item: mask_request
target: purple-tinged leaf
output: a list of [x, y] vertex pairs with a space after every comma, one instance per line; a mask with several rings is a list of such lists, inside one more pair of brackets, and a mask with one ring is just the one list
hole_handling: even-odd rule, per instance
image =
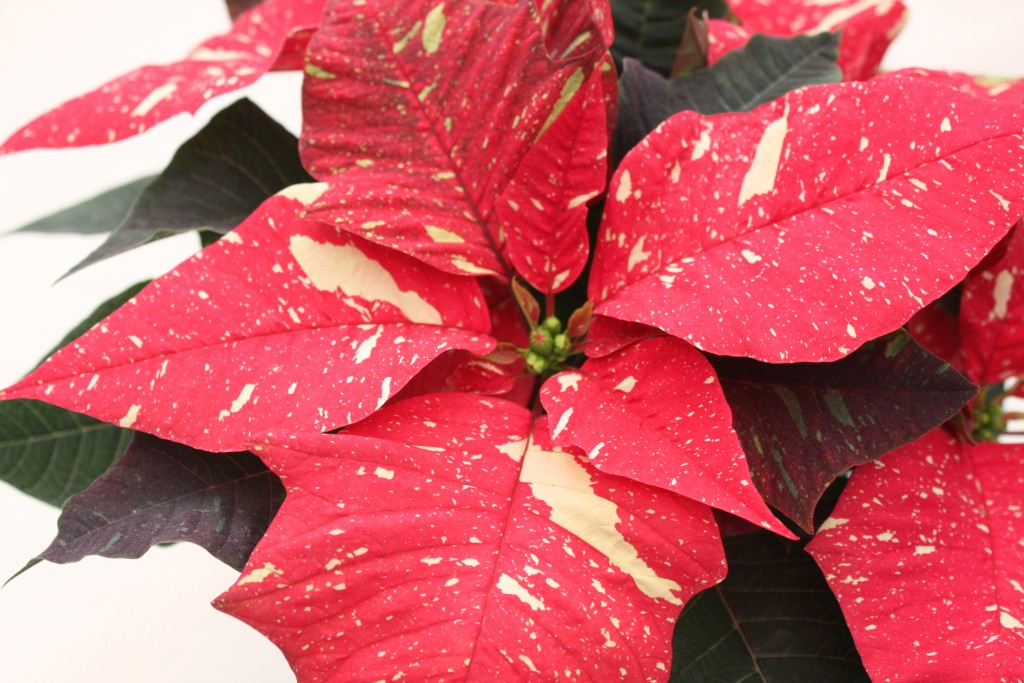
[[733, 422], [750, 464], [754, 482], [769, 503], [809, 532], [813, 531], [813, 513], [822, 494], [834, 479], [853, 467], [876, 458], [923, 435], [953, 416], [974, 397], [978, 388], [944, 362], [917, 345], [906, 332], [901, 330], [870, 342], [846, 358], [830, 363], [768, 364], [741, 358], [715, 357], [711, 360], [732, 411]]
[[[238, 229], [156, 281], [88, 333], [60, 351], [18, 384], [0, 393], [1, 398], [35, 398], [205, 450], [224, 451], [240, 449], [251, 434], [271, 427], [310, 430], [333, 429], [365, 417], [382, 405], [433, 358], [450, 349], [465, 349], [481, 355], [493, 349], [487, 308], [475, 279], [442, 274], [414, 259], [295, 215], [304, 204], [279, 194], [269, 200]], [[295, 186], [289, 192], [300, 195], [309, 188]]]
[[228, 32], [209, 39], [191, 51], [183, 60], [165, 65], [143, 67], [111, 81], [42, 115], [14, 133], [0, 148], [0, 154], [42, 147], [72, 147], [108, 143], [136, 135], [177, 114], [194, 112], [213, 97], [247, 86], [278, 64], [290, 69], [304, 48], [304, 40], [290, 41], [319, 23], [325, 0], [268, 0], [240, 16]]
[[398, 677], [413, 680], [544, 680], [551, 672], [568, 670], [590, 680], [601, 680], [611, 671], [627, 680], [659, 680], [668, 676], [672, 624], [688, 597], [724, 577], [724, 556], [709, 508], [660, 490], [599, 472], [582, 456], [553, 449], [540, 438], [548, 430], [543, 417], [534, 428], [529, 410], [505, 401], [458, 394], [440, 394], [394, 404], [338, 435], [271, 434], [252, 447], [284, 479], [288, 499], [238, 581], [215, 605], [255, 626], [283, 650], [300, 681], [373, 681]]
[[823, 571], [844, 612], [858, 650], [873, 681], [996, 681], [1017, 679], [1024, 668], [1024, 592], [1022, 582], [1024, 528], [1020, 508], [1024, 477], [1024, 446], [1003, 444], [965, 445], [938, 429], [922, 438], [858, 470], [853, 475], [831, 517], [824, 522], [808, 549]]
[[612, 180], [589, 289], [598, 314], [656, 326], [711, 353], [752, 357], [769, 362], [825, 361], [843, 357], [867, 340], [892, 331], [960, 280], [999, 240], [1024, 211], [1024, 110], [1017, 106], [978, 98], [914, 78], [884, 75], [868, 82], [805, 87], [751, 112], [703, 117], [686, 111], [665, 122], [626, 157]]
[[91, 555], [115, 558], [139, 558], [154, 544], [185, 541], [200, 545], [219, 560], [240, 571], [286, 497], [281, 481], [250, 452], [208, 453], [143, 434], [136, 434], [123, 456], [85, 490], [72, 497], [62, 509], [55, 541], [36, 558], [58, 563], [75, 562]]
[[565, 371], [547, 380], [541, 393], [542, 402], [552, 421], [552, 441], [558, 445], [580, 447], [599, 470], [671, 491], [745, 519], [780, 534], [790, 534], [772, 514], [754, 486], [726, 398], [709, 362], [702, 354], [684, 341], [664, 336], [639, 342], [611, 355], [588, 360], [579, 371]]

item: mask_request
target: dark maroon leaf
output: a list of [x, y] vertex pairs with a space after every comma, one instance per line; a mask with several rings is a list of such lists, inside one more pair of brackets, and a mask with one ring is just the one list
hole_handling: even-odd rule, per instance
[[855, 465], [865, 463], [915, 439], [946, 421], [974, 397], [977, 388], [943, 361], [924, 350], [903, 330], [870, 342], [846, 358], [830, 363], [766, 364], [743, 358], [711, 357], [733, 413], [734, 426], [748, 457], [754, 482], [768, 502], [812, 533], [814, 507], [830, 482]]
[[313, 180], [304, 170], [299, 159], [297, 138], [247, 99], [242, 99], [214, 116], [205, 128], [181, 146], [166, 169], [140, 193], [131, 208], [104, 243], [69, 271], [68, 275], [95, 263], [153, 241], [179, 233], [201, 229], [225, 233], [234, 228], [258, 208], [264, 200], [287, 186]]
[[123, 456], [87, 489], [69, 500], [60, 516], [58, 536], [38, 558], [57, 563], [75, 562], [89, 555], [125, 558], [139, 558], [152, 546], [160, 543], [186, 541], [202, 546], [217, 558], [239, 571], [243, 568], [252, 550], [265, 532], [284, 499], [285, 491], [278, 477], [269, 471], [257, 457], [248, 452], [208, 453], [144, 434], [137, 434]]
[[717, 683], [819, 681], [831, 683], [850, 683], [869, 680], [839, 606], [814, 560], [803, 550], [802, 545], [762, 531], [723, 539], [730, 571], [724, 582], [695, 596], [686, 606], [676, 626], [673, 642], [674, 656], [670, 679], [674, 683], [713, 681]]
[[227, 9], [233, 22], [244, 12], [261, 3], [264, 0], [226, 0]]

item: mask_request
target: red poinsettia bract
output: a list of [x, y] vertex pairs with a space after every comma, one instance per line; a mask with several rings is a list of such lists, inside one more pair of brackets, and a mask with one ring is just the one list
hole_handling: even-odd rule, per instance
[[[329, 1], [322, 14], [316, 2], [267, 0], [177, 66], [137, 72], [52, 112], [14, 136], [3, 151], [117, 140], [251, 80], [280, 61], [313, 16], [320, 24], [307, 49], [301, 158], [317, 181], [273, 195], [237, 229], [164, 276], [0, 397], [35, 398], [207, 451], [253, 450], [284, 483], [288, 498], [237, 582], [216, 604], [260, 629], [284, 651], [301, 681], [492, 678], [665, 680], [673, 625], [687, 599], [725, 577], [725, 559], [712, 507], [792, 538], [757, 488], [711, 353], [779, 363], [833, 362], [899, 327], [962, 280], [1024, 214], [1024, 110], [909, 73], [799, 89], [748, 113], [676, 113], [625, 156], [605, 189], [616, 96], [610, 9], [605, 2]], [[812, 547], [842, 604], [871, 673], [898, 676], [890, 642], [945, 670], [956, 657], [935, 643], [945, 628], [972, 621], [971, 640], [994, 665], [973, 664], [964, 676], [1013, 671], [1021, 617], [1012, 537], [1015, 451], [999, 446], [963, 446], [936, 431], [860, 472]], [[904, 15], [900, 2], [784, 3], [763, 30], [779, 34], [844, 28], [841, 61], [848, 79], [869, 77]], [[1010, 242], [1005, 269], [977, 272], [965, 286], [965, 302], [984, 301], [990, 314], [980, 329], [965, 321], [968, 374], [978, 382], [998, 380], [1024, 369], [986, 325], [1017, 310], [1018, 244]], [[991, 573], [996, 590], [946, 602], [940, 591], [905, 607], [876, 599], [937, 567], [956, 578]], [[556, 301], [586, 273], [590, 301], [565, 322], [554, 317]], [[734, 2], [735, 13], [754, 31], [768, 10], [754, 1]], [[587, 216], [603, 201], [592, 261]], [[966, 551], [950, 541], [956, 528], [981, 539]], [[836, 419], [854, 426], [840, 399], [827, 405]]]

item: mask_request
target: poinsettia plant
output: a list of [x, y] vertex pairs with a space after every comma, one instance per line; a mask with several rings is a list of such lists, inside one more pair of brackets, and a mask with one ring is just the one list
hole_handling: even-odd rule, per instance
[[259, 629], [284, 652], [299, 681], [455, 680], [1010, 680], [1024, 673], [1023, 450], [998, 442], [1010, 416], [1001, 410], [1024, 368], [1024, 232], [1024, 85], [923, 70], [877, 74], [882, 56], [906, 17], [899, 0], [672, 2], [661, 0], [267, 0], [229, 4], [235, 24], [174, 63], [135, 71], [42, 115], [6, 140], [0, 152], [116, 142], [252, 82], [271, 69], [304, 69], [303, 124], [298, 140], [246, 99], [224, 107], [159, 176], [126, 185], [44, 221], [48, 226], [114, 219], [108, 239], [74, 270], [170, 234], [197, 230], [205, 248], [167, 274], [103, 304], [38, 369], [0, 393], [0, 477], [63, 508], [57, 537], [32, 563], [141, 555], [156, 543], [195, 542], [241, 573], [214, 605]]

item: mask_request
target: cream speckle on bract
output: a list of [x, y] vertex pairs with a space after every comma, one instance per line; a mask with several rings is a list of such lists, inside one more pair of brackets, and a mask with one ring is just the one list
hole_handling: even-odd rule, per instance
[[781, 161], [784, 142], [788, 129], [789, 109], [787, 105], [782, 117], [774, 121], [767, 126], [757, 146], [751, 165], [742, 182], [738, 202], [740, 206], [755, 196], [768, 193], [774, 190], [779, 165]]
[[618, 531], [619, 513], [617, 504], [595, 494], [589, 473], [572, 454], [531, 448], [527, 452], [520, 478], [521, 482], [529, 484], [533, 495], [551, 508], [550, 520], [604, 555], [612, 565], [630, 577], [641, 592], [652, 598], [665, 600], [672, 604], [681, 606], [684, 602], [673, 593], [683, 589], [677, 582], [659, 576], [639, 555], [637, 549]]
[[292, 254], [316, 288], [325, 291], [341, 290], [346, 294], [363, 298], [370, 301], [383, 301], [394, 305], [412, 322], [436, 325], [443, 324], [440, 312], [415, 292], [400, 289], [390, 271], [379, 262], [370, 258], [355, 246], [319, 242], [303, 235], [295, 235], [290, 239], [289, 248]]
[[432, 9], [427, 15], [423, 26], [422, 43], [424, 51], [430, 54], [437, 52], [440, 47], [447, 19], [444, 13], [445, 3], [442, 2]]

